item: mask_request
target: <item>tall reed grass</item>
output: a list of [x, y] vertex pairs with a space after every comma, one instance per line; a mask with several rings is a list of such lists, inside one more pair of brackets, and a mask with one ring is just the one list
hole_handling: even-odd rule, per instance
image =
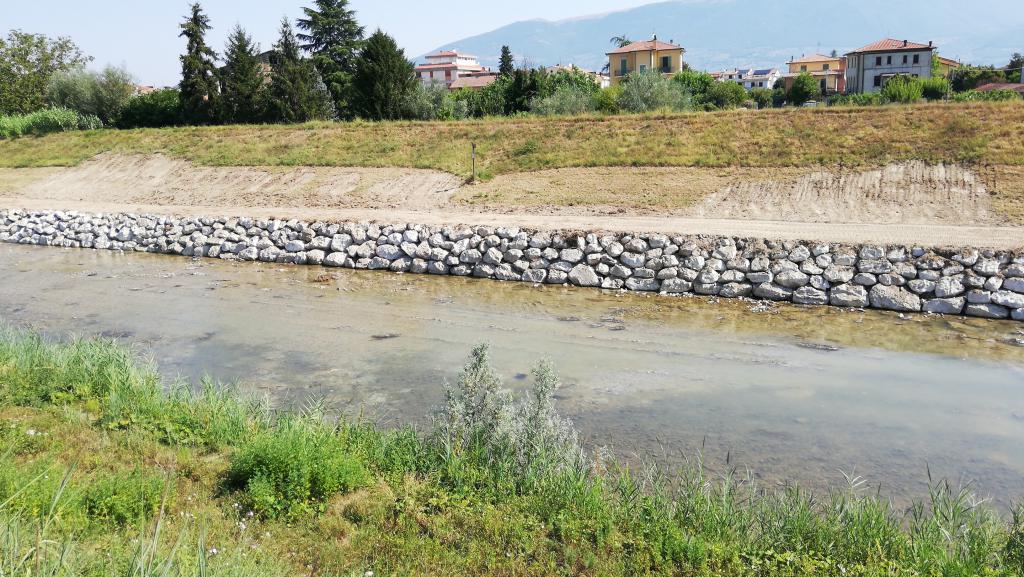
[[0, 116], [0, 139], [10, 139], [28, 135], [39, 136], [56, 132], [65, 132], [79, 130], [92, 130], [102, 128], [103, 124], [98, 117], [91, 115], [84, 115], [68, 108], [50, 108], [23, 115]]

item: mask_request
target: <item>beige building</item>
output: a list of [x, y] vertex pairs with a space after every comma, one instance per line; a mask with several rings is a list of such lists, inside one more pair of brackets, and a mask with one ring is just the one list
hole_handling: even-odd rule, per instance
[[625, 77], [634, 72], [654, 71], [666, 75], [673, 75], [681, 71], [685, 50], [680, 46], [659, 41], [655, 38], [649, 41], [635, 42], [607, 53], [609, 60], [609, 69], [612, 85], [618, 85]]
[[809, 74], [817, 80], [822, 95], [841, 93], [845, 92], [846, 86], [846, 58], [839, 56], [829, 56], [818, 54], [812, 54], [792, 59], [787, 63], [788, 73], [783, 76], [784, 86], [787, 91], [791, 89], [796, 78], [801, 74]]

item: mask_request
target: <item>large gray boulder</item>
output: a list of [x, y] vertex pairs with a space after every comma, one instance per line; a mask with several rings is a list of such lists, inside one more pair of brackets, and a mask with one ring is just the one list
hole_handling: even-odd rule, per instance
[[930, 313], [957, 315], [961, 314], [964, 309], [966, 301], [966, 297], [955, 297], [953, 298], [940, 298], [928, 300], [924, 302], [923, 311]]
[[871, 306], [875, 308], [900, 312], [921, 312], [922, 304], [920, 297], [912, 292], [903, 288], [894, 286], [885, 286], [880, 284], [875, 286], [871, 289], [869, 297]]
[[[580, 264], [571, 269], [568, 275], [569, 282], [574, 285], [584, 287], [595, 287], [600, 286], [600, 279], [594, 269], [587, 265]], [[576, 250], [574, 249], [568, 249], [563, 252], [563, 256], [569, 250]]]
[[851, 308], [862, 308], [867, 307], [870, 303], [867, 290], [863, 286], [852, 284], [842, 284], [832, 288], [830, 292], [830, 303], [835, 306]]

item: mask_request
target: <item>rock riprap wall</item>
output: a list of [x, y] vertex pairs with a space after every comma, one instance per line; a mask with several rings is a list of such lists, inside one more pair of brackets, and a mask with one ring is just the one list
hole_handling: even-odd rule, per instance
[[809, 305], [823, 305], [1024, 320], [1024, 254], [973, 248], [931, 250], [923, 247], [851, 245], [718, 237], [670, 236], [659, 234], [596, 234], [529, 231], [517, 228], [453, 227], [261, 220], [249, 218], [177, 218], [151, 215], [0, 211], [0, 241], [22, 244], [144, 252], [245, 261], [255, 261], [486, 278], [498, 280], [679, 294], [690, 293], [730, 298], [747, 297]]

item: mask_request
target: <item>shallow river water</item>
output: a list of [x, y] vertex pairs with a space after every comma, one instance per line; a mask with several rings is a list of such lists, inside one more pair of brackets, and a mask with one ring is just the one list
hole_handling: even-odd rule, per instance
[[1024, 350], [1013, 342], [1024, 337], [1022, 324], [789, 306], [761, 310], [755, 303], [610, 292], [468, 279], [186, 259], [152, 255], [0, 245], [0, 320], [54, 334], [107, 335], [132, 343], [154, 358], [167, 376], [194, 379], [206, 374], [266, 393], [281, 405], [324, 396], [336, 409], [387, 424], [424, 423], [475, 343], [490, 342], [496, 367], [510, 388], [526, 387], [528, 370], [541, 356], [552, 358], [561, 374], [560, 409], [574, 420], [589, 446], [606, 446], [623, 459], [656, 460], [671, 466], [702, 451], [711, 469], [748, 468], [762, 483], [797, 482], [816, 489], [845, 482], [843, 472], [860, 475], [900, 502], [926, 494], [928, 475], [972, 482], [975, 490], [1003, 505], [1024, 496]]

